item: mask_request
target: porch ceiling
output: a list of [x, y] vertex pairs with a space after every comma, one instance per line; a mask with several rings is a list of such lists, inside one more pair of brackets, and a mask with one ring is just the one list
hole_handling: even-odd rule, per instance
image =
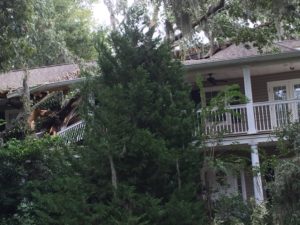
[[[187, 71], [186, 80], [191, 83], [195, 83], [196, 77], [200, 74], [204, 76], [208, 76], [208, 74], [212, 74], [216, 79], [232, 79], [239, 78], [243, 77], [242, 69], [244, 65], [238, 65], [236, 66], [221, 66], [223, 67], [218, 66], [206, 69]], [[274, 74], [289, 72], [294, 71], [299, 71], [300, 73], [300, 59], [296, 59], [298, 60], [293, 60], [281, 62], [272, 62], [260, 64], [249, 65], [250, 70], [251, 72], [251, 76], [256, 76]]]

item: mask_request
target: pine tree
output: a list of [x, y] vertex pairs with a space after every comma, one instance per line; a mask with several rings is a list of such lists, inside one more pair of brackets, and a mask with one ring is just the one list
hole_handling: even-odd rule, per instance
[[[184, 189], [190, 191], [188, 204], [191, 208], [189, 217], [201, 206], [196, 195], [199, 167], [199, 158], [194, 148], [191, 144], [193, 129], [193, 105], [189, 97], [190, 90], [183, 77], [184, 72], [180, 63], [172, 59], [168, 46], [159, 39], [153, 38], [154, 31], [145, 29], [143, 18], [140, 12], [132, 10], [119, 30], [112, 32], [106, 39], [102, 37], [98, 42], [100, 76], [92, 77], [88, 83], [85, 105], [86, 119], [88, 125], [86, 138], [88, 147], [86, 154], [91, 169], [89, 173], [94, 181], [97, 176], [97, 187], [102, 190], [100, 199], [111, 199], [110, 201], [121, 201], [123, 206], [131, 212], [137, 213], [138, 203], [147, 196], [151, 196], [153, 201], [160, 201], [162, 205], [172, 198], [168, 214], [173, 212], [175, 202], [184, 200], [174, 195]], [[124, 196], [128, 195], [128, 190], [135, 192], [129, 195], [140, 196], [140, 201], [124, 200]], [[199, 221], [196, 215], [195, 220]]]

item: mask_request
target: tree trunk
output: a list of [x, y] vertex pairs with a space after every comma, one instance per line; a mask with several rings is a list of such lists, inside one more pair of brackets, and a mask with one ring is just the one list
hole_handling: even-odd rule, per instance
[[114, 196], [116, 196], [116, 192], [118, 187], [117, 186], [117, 175], [114, 163], [113, 158], [110, 152], [108, 156], [111, 170], [111, 181], [112, 183]]
[[177, 177], [178, 185], [178, 189], [181, 190], [182, 183], [181, 178], [180, 167], [179, 163], [179, 159], [177, 157], [176, 161], [176, 165]]
[[158, 18], [159, 11], [160, 5], [160, 3], [155, 3], [153, 7], [154, 7], [154, 11], [149, 25], [149, 28], [152, 29], [152, 28], [157, 26]]
[[111, 25], [113, 30], [116, 30], [117, 23], [116, 14], [115, 16], [115, 11], [114, 2], [113, 4], [112, 0], [104, 0], [104, 4], [105, 4], [110, 14], [110, 19]]
[[30, 92], [28, 82], [29, 72], [27, 68], [24, 70], [23, 85], [23, 89], [21, 99], [23, 106], [23, 110], [24, 118], [23, 123], [25, 134], [27, 134], [30, 130], [29, 123], [28, 125], [28, 120], [30, 116], [31, 112], [30, 94]]
[[211, 191], [209, 177], [208, 178], [208, 173], [206, 172], [205, 171], [204, 176], [205, 181], [204, 181], [206, 192], [207, 208], [209, 215], [209, 216], [211, 220], [213, 216], [212, 211], [213, 207], [212, 206]]
[[274, 20], [275, 26], [277, 33], [277, 37], [278, 41], [282, 41], [283, 39], [284, 33], [284, 29], [281, 21], [279, 16], [277, 17], [275, 17]]

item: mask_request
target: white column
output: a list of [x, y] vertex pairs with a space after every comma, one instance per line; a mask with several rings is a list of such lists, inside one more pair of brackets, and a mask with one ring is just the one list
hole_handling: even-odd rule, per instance
[[247, 98], [248, 101], [246, 105], [247, 111], [248, 129], [248, 134], [251, 134], [256, 133], [255, 121], [253, 105], [253, 101], [252, 88], [251, 79], [250, 70], [248, 66], [244, 66], [246, 67], [243, 67], [243, 72], [244, 84], [245, 94]]
[[243, 168], [241, 171], [240, 169], [240, 176], [241, 182], [242, 194], [243, 200], [246, 201], [247, 199], [246, 183], [245, 178], [245, 173]]
[[253, 178], [254, 192], [254, 196], [257, 204], [259, 204], [263, 202], [264, 200], [263, 192], [262, 181], [260, 171], [260, 167], [258, 151], [257, 144], [252, 144], [251, 147], [251, 157], [253, 173]]

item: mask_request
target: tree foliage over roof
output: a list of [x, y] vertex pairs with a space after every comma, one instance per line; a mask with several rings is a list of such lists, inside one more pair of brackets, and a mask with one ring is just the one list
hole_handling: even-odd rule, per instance
[[0, 45], [1, 49], [0, 62], [0, 70], [5, 70], [28, 67], [47, 65], [70, 62], [76, 58], [90, 60], [95, 56], [95, 50], [93, 44], [93, 36], [91, 26], [92, 21], [90, 4], [95, 1], [90, 0], [86, 1], [68, 0], [56, 1], [58, 0], [5, 0], [0, 2], [0, 18], [1, 34]]
[[[202, 0], [146, 0], [142, 1], [135, 1], [134, 4], [154, 9], [148, 11], [149, 22], [150, 26], [160, 23], [164, 25], [167, 38], [170, 42], [177, 42], [182, 48], [201, 47], [205, 41], [203, 37], [209, 40], [210, 49], [209, 47], [208, 55], [214, 54], [215, 46], [219, 45], [226, 42], [233, 42], [237, 43], [244, 42], [252, 42], [260, 48], [276, 40], [291, 39], [299, 37], [300, 7], [298, 0]], [[115, 4], [115, 11], [109, 10], [115, 14], [122, 13], [118, 9], [117, 4]], [[113, 4], [109, 4], [113, 10]]]

